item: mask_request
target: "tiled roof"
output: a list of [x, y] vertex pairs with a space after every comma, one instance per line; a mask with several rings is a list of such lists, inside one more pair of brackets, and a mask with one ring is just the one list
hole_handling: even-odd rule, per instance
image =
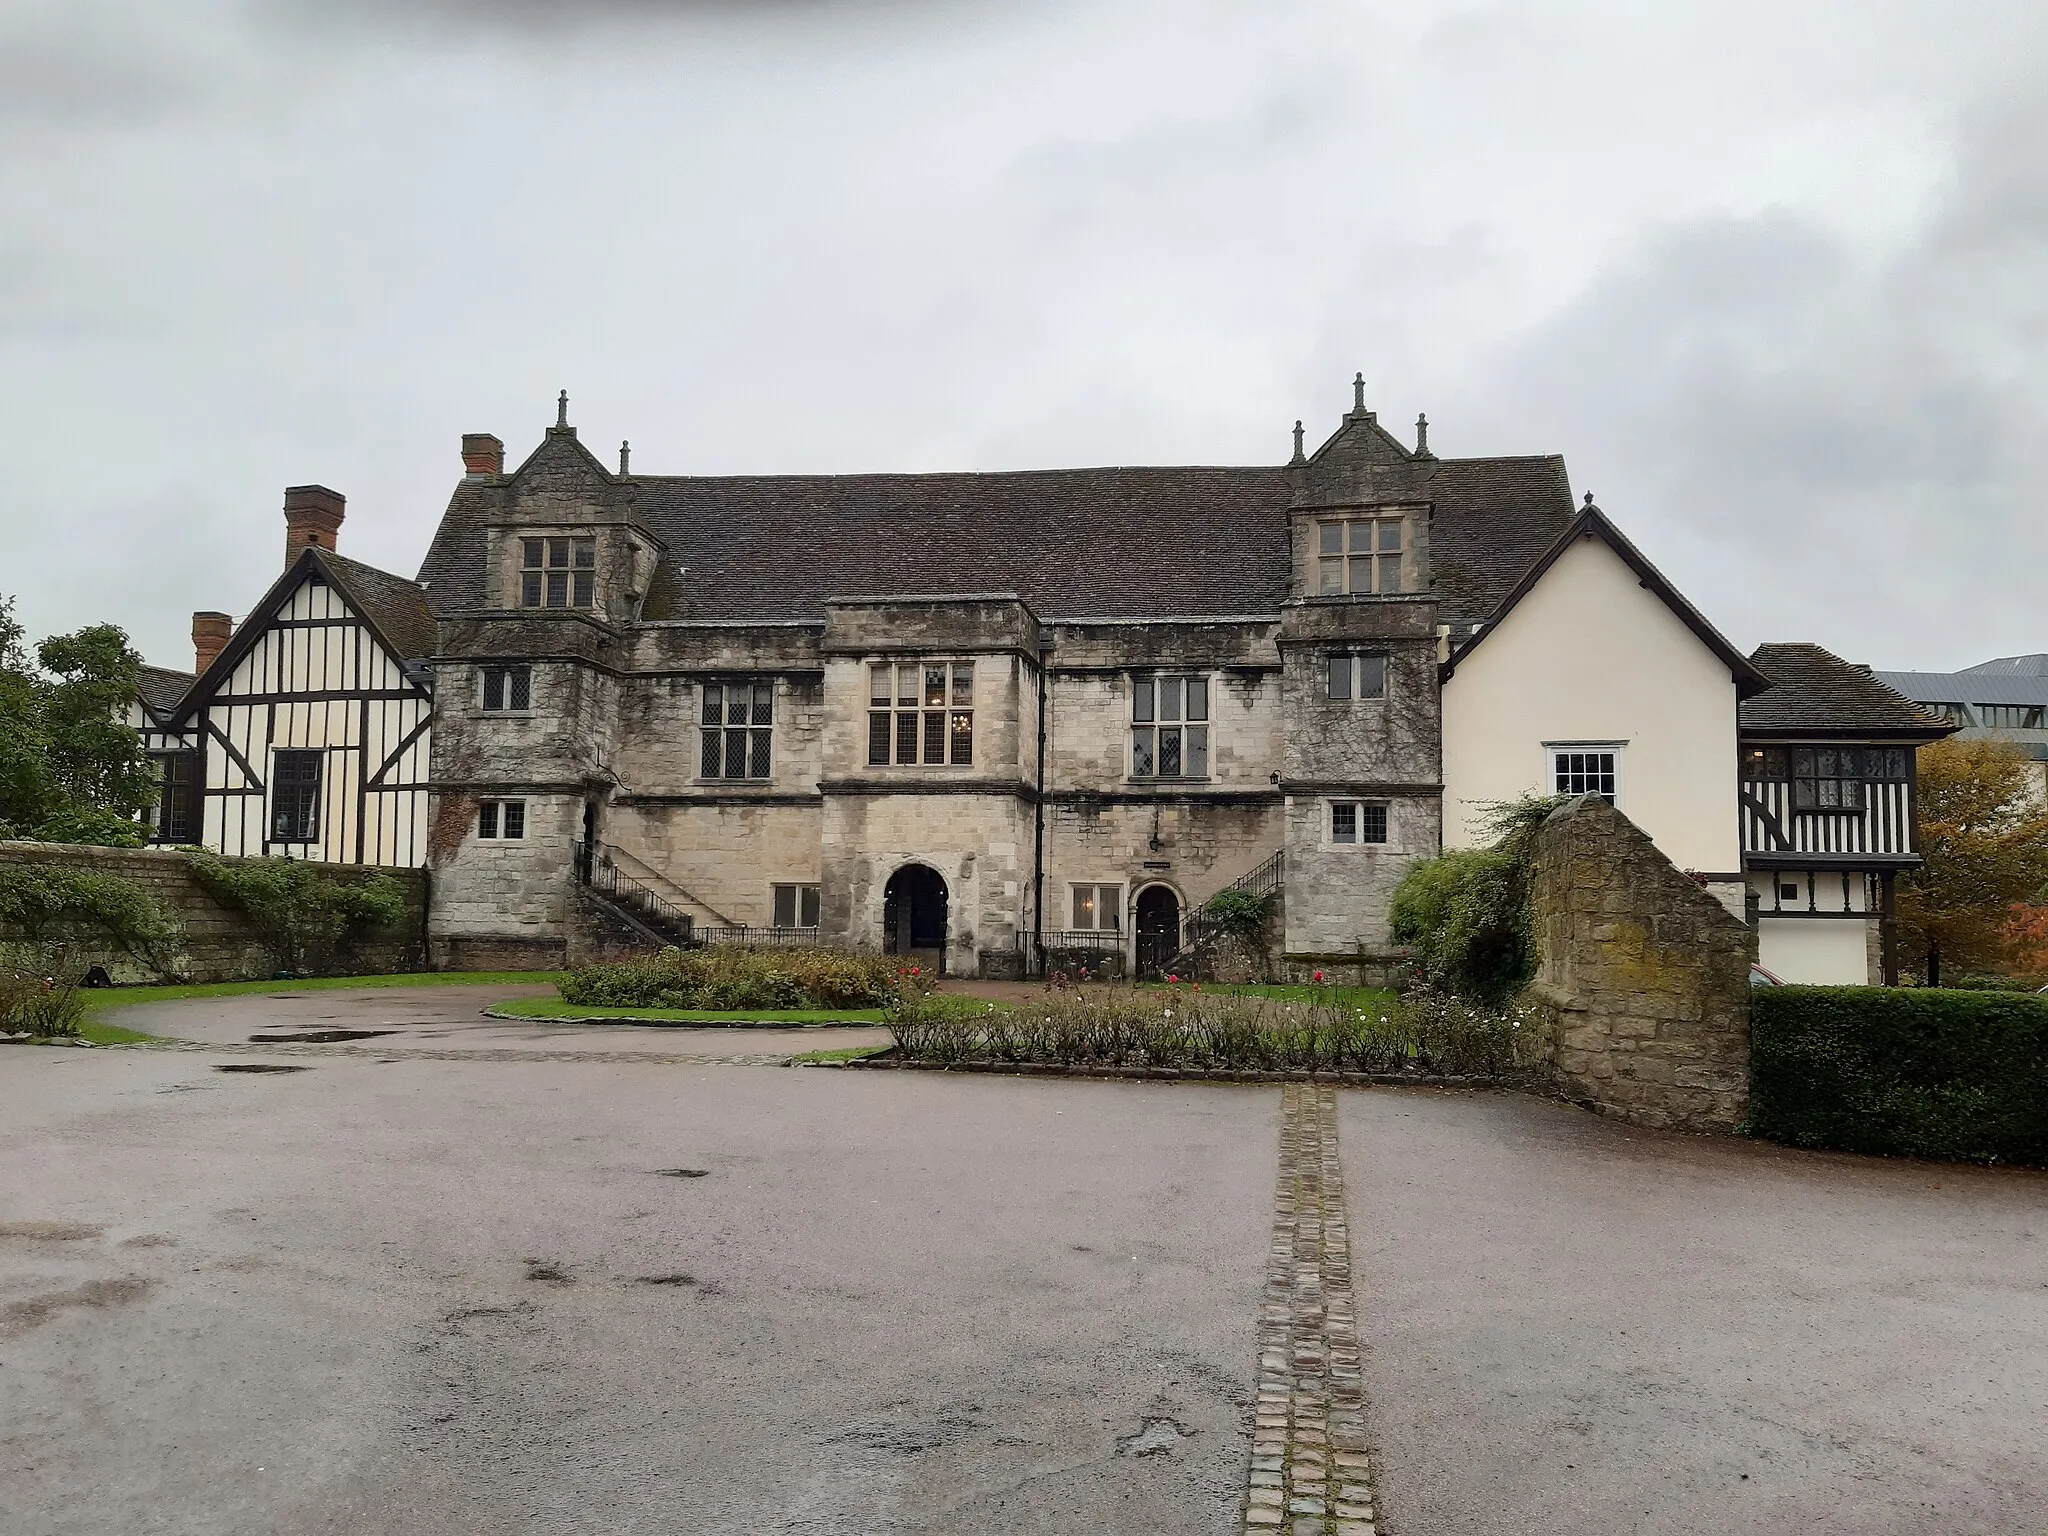
[[398, 651], [400, 660], [420, 659], [433, 655], [436, 637], [435, 620], [427, 602], [426, 593], [418, 583], [322, 549], [318, 558], [339, 581], [345, 597], [366, 616]]
[[[1275, 612], [1290, 593], [1289, 509], [1295, 502], [1296, 472], [1285, 467], [1170, 467], [889, 475], [680, 477], [634, 476], [630, 512], [668, 544], [669, 558], [648, 602], [647, 616], [742, 621], [821, 618], [825, 598], [1015, 591], [1043, 618], [1213, 616]], [[1416, 459], [1373, 467], [1367, 492], [1376, 500], [1433, 500], [1432, 557], [1445, 623], [1471, 623], [1485, 616], [1573, 517], [1564, 465], [1557, 457], [1456, 460]], [[458, 487], [419, 573], [436, 613], [480, 605], [485, 522], [498, 514], [498, 487], [469, 481]], [[1325, 499], [1314, 471], [1302, 471], [1310, 505]]]
[[145, 665], [138, 671], [137, 692], [143, 703], [157, 715], [167, 715], [174, 711], [196, 679], [196, 674]]
[[1868, 731], [1890, 734], [1923, 733], [1928, 740], [1950, 733], [1954, 726], [1925, 712], [1866, 667], [1850, 664], [1819, 646], [1803, 642], [1760, 645], [1751, 656], [1752, 663], [1772, 680], [1773, 686], [1739, 705], [1739, 729], [1760, 734], [1812, 731], [1832, 733]]

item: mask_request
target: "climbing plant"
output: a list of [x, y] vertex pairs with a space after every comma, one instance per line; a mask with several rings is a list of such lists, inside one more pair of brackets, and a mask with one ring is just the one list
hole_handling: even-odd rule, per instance
[[45, 961], [44, 969], [61, 969], [60, 956], [79, 943], [103, 938], [157, 974], [169, 974], [182, 939], [182, 929], [170, 910], [141, 884], [116, 874], [58, 864], [0, 864], [0, 927]]
[[245, 914], [281, 968], [298, 971], [330, 963], [336, 950], [364, 930], [398, 926], [407, 915], [404, 885], [387, 875], [377, 874], [356, 881], [340, 881], [309, 864], [285, 859], [248, 859], [231, 862], [197, 852], [191, 856], [192, 870], [200, 885], [221, 902]]

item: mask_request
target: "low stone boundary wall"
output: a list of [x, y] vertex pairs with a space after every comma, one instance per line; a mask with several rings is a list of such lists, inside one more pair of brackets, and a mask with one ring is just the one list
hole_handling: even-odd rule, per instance
[[1596, 797], [1580, 797], [1552, 812], [1537, 833], [1530, 895], [1540, 967], [1527, 996], [1542, 1022], [1524, 1058], [1575, 1102], [1635, 1123], [1682, 1130], [1732, 1132], [1747, 1113], [1751, 934], [1713, 895], [1680, 871], [1617, 808]]
[[[167, 907], [183, 928], [183, 943], [173, 965], [180, 979], [196, 982], [256, 979], [274, 975], [278, 963], [244, 913], [222, 904], [197, 881], [189, 854], [170, 849], [130, 849], [21, 841], [0, 841], [0, 865], [59, 866], [115, 875], [145, 888]], [[407, 917], [400, 926], [364, 935], [341, 956], [345, 974], [393, 974], [425, 969], [424, 931], [428, 889], [427, 871], [316, 863], [317, 872], [343, 883], [359, 882], [381, 874], [397, 879], [407, 892]], [[159, 979], [107, 941], [82, 932], [71, 941], [80, 960], [105, 965], [117, 981], [136, 982]], [[0, 927], [0, 954], [25, 954], [26, 935]], [[221, 861], [230, 865], [262, 862], [230, 858]]]

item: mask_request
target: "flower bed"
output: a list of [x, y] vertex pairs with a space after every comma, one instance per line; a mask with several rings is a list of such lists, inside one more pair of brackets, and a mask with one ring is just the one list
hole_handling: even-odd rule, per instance
[[1476, 1008], [1441, 994], [1424, 992], [1362, 1008], [1331, 1001], [1291, 1002], [1223, 996], [1186, 989], [1167, 992], [1048, 993], [1044, 1002], [964, 1011], [955, 1000], [909, 1000], [894, 1013], [889, 1024], [904, 1062], [923, 1065], [1016, 1064], [1252, 1072], [1350, 1073], [1464, 1078], [1506, 1076], [1514, 1067], [1515, 1015]]
[[926, 980], [915, 967], [904, 968], [896, 957], [854, 954], [822, 949], [719, 947], [688, 951], [668, 949], [646, 959], [590, 966], [573, 971], [560, 984], [561, 997], [570, 1004], [693, 1010], [770, 1009], [860, 1010], [888, 1006], [902, 994], [920, 992]]

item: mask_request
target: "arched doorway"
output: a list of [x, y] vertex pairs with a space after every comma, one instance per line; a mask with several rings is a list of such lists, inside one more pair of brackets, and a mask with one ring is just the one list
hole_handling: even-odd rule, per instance
[[1178, 897], [1170, 887], [1154, 885], [1140, 891], [1136, 903], [1136, 973], [1140, 980], [1155, 980], [1162, 976], [1181, 948], [1181, 912]]
[[936, 870], [921, 864], [909, 864], [897, 870], [886, 883], [884, 897], [884, 951], [913, 958], [935, 973], [943, 973], [948, 929], [948, 893], [945, 880]]

